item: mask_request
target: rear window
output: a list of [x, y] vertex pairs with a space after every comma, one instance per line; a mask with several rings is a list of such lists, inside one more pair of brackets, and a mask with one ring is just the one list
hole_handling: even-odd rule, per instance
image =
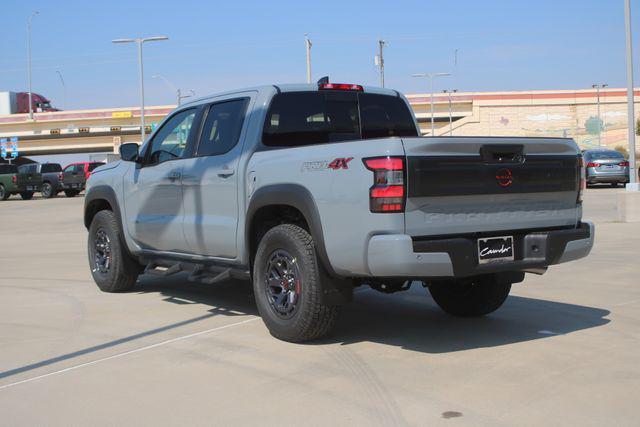
[[393, 96], [342, 91], [319, 91], [317, 92], [294, 92], [282, 93], [275, 96], [270, 107], [264, 127], [263, 143], [267, 146], [287, 147], [396, 136], [419, 136], [412, 115], [403, 99]]
[[4, 164], [5, 165], [0, 164], [0, 174], [11, 174], [18, 173], [18, 169], [16, 165], [12, 165]]
[[103, 165], [106, 163], [98, 162], [96, 163], [91, 163], [88, 168], [89, 173], [98, 167]]
[[51, 164], [42, 164], [41, 167], [41, 173], [46, 173], [61, 172], [62, 170], [61, 166], [59, 164], [53, 163], [49, 163]]
[[590, 160], [594, 160], [615, 159], [624, 159], [624, 156], [620, 153], [616, 151], [601, 151], [597, 152], [586, 152], [585, 157]]

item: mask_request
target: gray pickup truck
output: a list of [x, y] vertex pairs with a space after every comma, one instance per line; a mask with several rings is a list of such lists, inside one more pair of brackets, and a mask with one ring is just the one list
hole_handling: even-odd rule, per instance
[[136, 144], [121, 145], [121, 160], [98, 168], [88, 182], [83, 219], [88, 231], [88, 257], [93, 278], [101, 290], [111, 292], [131, 290], [141, 272], [165, 276], [185, 272], [189, 280], [212, 284], [232, 277], [252, 280], [258, 310], [272, 335], [294, 343], [324, 336], [335, 326], [341, 306], [350, 300], [355, 286], [366, 285], [385, 293], [406, 290], [414, 282], [423, 282], [441, 309], [457, 316], [481, 316], [492, 312], [503, 304], [513, 283], [523, 282], [526, 273], [543, 274], [548, 266], [582, 258], [590, 252], [594, 239], [594, 224], [581, 220], [584, 181], [581, 154], [573, 140], [551, 138], [421, 137], [408, 101], [396, 91], [350, 84], [320, 83], [316, 85], [275, 85], [229, 92], [189, 102], [170, 114], [140, 149]]

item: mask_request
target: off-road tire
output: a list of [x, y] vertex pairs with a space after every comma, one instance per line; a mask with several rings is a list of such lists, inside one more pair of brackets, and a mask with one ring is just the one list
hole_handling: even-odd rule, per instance
[[34, 192], [26, 191], [25, 192], [21, 192], [20, 195], [23, 200], [30, 200], [33, 198]]
[[[323, 281], [330, 280], [322, 271], [316, 252], [312, 236], [304, 229], [299, 226], [291, 224], [282, 224], [272, 228], [266, 232], [260, 241], [254, 258], [253, 269], [253, 287], [258, 310], [265, 324], [273, 336], [279, 339], [290, 342], [301, 342], [319, 338], [329, 333], [336, 323], [340, 312], [340, 305], [327, 305], [322, 302]], [[270, 257], [278, 250], [283, 250], [293, 256], [300, 272], [300, 290], [293, 315], [286, 319], [279, 316], [269, 301], [267, 293], [266, 277]]]
[[3, 201], [7, 200], [11, 195], [5, 188], [4, 186], [0, 184], [0, 200]]
[[[112, 293], [130, 291], [134, 286], [141, 271], [141, 267], [135, 259], [131, 257], [126, 248], [117, 219], [113, 212], [109, 210], [101, 210], [94, 217], [89, 228], [88, 243], [88, 258], [92, 276], [97, 285], [102, 291]], [[105, 272], [100, 272], [95, 261], [96, 251], [96, 239], [99, 230], [103, 230], [109, 240], [111, 257], [109, 269]]]
[[74, 197], [78, 195], [79, 193], [79, 191], [75, 190], [65, 190], [64, 192], [67, 197]]
[[429, 290], [436, 303], [447, 313], [455, 316], [464, 317], [473, 317], [482, 316], [493, 312], [502, 306], [509, 294], [511, 287], [511, 283], [504, 283], [496, 282], [492, 276], [485, 276], [480, 278], [475, 278], [469, 281], [459, 282], [441, 282], [429, 285]]
[[56, 196], [57, 192], [54, 190], [53, 185], [49, 182], [44, 182], [41, 191], [41, 196], [46, 199], [52, 198]]

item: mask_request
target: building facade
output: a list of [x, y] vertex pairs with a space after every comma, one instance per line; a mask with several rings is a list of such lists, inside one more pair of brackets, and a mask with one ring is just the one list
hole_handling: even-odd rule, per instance
[[[508, 92], [460, 93], [434, 95], [434, 135], [481, 136], [571, 137], [584, 149], [600, 147], [614, 148], [620, 146], [627, 147], [627, 98], [625, 89], [606, 89], [598, 91], [591, 89], [583, 90]], [[431, 135], [431, 103], [429, 94], [412, 94], [407, 97], [418, 119], [422, 133], [426, 135]], [[640, 113], [640, 91], [636, 90], [634, 95], [636, 122]]]

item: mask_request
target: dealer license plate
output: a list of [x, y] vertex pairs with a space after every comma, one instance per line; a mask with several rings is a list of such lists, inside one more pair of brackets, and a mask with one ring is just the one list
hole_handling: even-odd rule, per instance
[[514, 259], [513, 236], [499, 236], [501, 237], [482, 238], [478, 240], [478, 259], [480, 264], [499, 262], [513, 261]]

